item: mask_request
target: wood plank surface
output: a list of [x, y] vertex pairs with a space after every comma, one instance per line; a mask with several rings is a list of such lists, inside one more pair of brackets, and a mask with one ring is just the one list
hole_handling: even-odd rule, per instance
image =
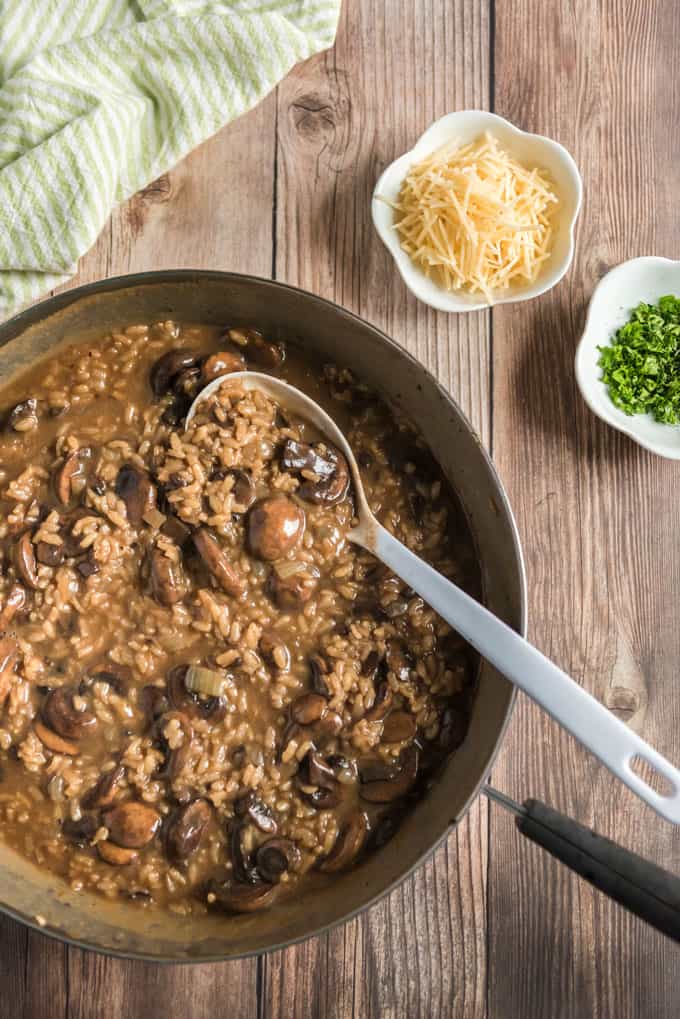
[[[653, 456], [601, 423], [586, 408], [574, 384], [573, 357], [592, 287], [605, 271], [626, 258], [649, 253], [678, 257], [679, 208], [667, 184], [680, 157], [680, 142], [669, 126], [678, 119], [677, 77], [672, 72], [672, 53], [680, 26], [680, 7], [675, 3], [577, 1], [566, 4], [521, 0], [495, 6], [495, 110], [525, 128], [555, 136], [573, 152], [584, 178], [586, 199], [579, 227], [576, 263], [567, 280], [542, 300], [494, 312], [493, 449], [523, 535], [529, 581], [531, 638], [549, 655], [671, 759], [680, 760], [678, 676], [679, 638], [674, 602], [680, 576], [680, 548], [676, 540], [677, 465]], [[678, 947], [596, 893], [536, 848], [521, 843], [510, 818], [492, 811], [489, 883], [489, 1015], [654, 1019], [679, 1015]], [[542, 713], [522, 697], [493, 778], [501, 788], [518, 799], [538, 797], [674, 872], [680, 872], [680, 832], [656, 817]]]
[[[335, 49], [296, 68], [258, 108], [225, 129], [114, 214], [71, 285], [131, 271], [182, 266], [232, 269], [282, 279], [336, 300], [383, 328], [432, 369], [462, 405], [499, 465], [522, 530], [529, 574], [531, 634], [537, 644], [670, 757], [680, 761], [680, 714], [676, 668], [680, 652], [673, 593], [680, 583], [680, 548], [674, 540], [678, 472], [594, 421], [575, 391], [572, 360], [587, 301], [598, 276], [621, 259], [644, 253], [676, 255], [680, 212], [675, 195], [679, 85], [673, 56], [680, 27], [680, 6], [673, 0], [574, 0], [556, 5], [537, 0], [346, 0]], [[123, 1016], [258, 1019], [435, 1019], [671, 1019], [679, 1014], [678, 949], [574, 878], [517, 835], [510, 818], [480, 800], [438, 853], [389, 897], [349, 924], [296, 947], [253, 960], [200, 967], [164, 967], [114, 960], [61, 945], [0, 919], [0, 1019], [106, 1019]], [[528, 129], [552, 135], [570, 147], [584, 173], [586, 196], [574, 269], [556, 291], [535, 302], [481, 314], [445, 317], [418, 304], [400, 282], [370, 223], [370, 194], [379, 172], [437, 117], [459, 107], [490, 107]], [[522, 698], [492, 780], [517, 799], [536, 796], [680, 873], [680, 836], [642, 807], [551, 722]]]
[[[489, 316], [440, 317], [415, 301], [395, 276], [391, 258], [376, 239], [369, 215], [372, 187], [385, 166], [409, 147], [433, 120], [456, 107], [488, 105], [489, 29], [486, 7], [470, 0], [378, 4], [365, 0], [345, 4], [342, 29], [334, 50], [299, 67], [279, 86], [276, 263], [278, 278], [329, 297], [379, 325], [437, 373], [444, 384], [452, 390], [484, 437], [489, 435]], [[477, 804], [446, 849], [391, 897], [350, 924], [313, 942], [264, 959], [263, 997], [273, 1018], [303, 1015], [306, 1001], [312, 1015], [334, 1017], [421, 1017], [482, 1015], [485, 1008], [486, 978], [485, 943], [486, 803]], [[428, 88], [418, 88], [423, 66], [427, 68]], [[453, 53], [466, 55], [460, 62], [449, 58]], [[460, 867], [466, 878], [455, 877]]]

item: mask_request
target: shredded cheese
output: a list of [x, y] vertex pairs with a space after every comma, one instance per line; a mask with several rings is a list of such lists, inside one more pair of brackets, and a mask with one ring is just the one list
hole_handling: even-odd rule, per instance
[[401, 246], [429, 277], [446, 289], [481, 293], [492, 303], [494, 294], [516, 285], [525, 285], [535, 281], [543, 265], [550, 257], [553, 238], [553, 217], [560, 203], [548, 178], [536, 169], [527, 169], [505, 151], [489, 133], [464, 146], [446, 145], [409, 169], [394, 207], [396, 213], [395, 226], [401, 238]]

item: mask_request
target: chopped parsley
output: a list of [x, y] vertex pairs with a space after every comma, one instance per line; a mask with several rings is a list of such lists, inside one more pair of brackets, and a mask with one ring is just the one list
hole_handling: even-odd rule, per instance
[[619, 329], [609, 345], [598, 347], [600, 352], [599, 365], [612, 402], [628, 415], [650, 413], [656, 421], [671, 424], [680, 424], [680, 298], [671, 295], [662, 297], [656, 306], [641, 302], [634, 310], [629, 321]]

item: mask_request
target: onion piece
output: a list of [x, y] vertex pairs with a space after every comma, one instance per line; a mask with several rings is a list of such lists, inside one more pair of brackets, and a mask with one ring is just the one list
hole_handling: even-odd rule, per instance
[[211, 696], [219, 696], [222, 694], [224, 685], [224, 677], [223, 673], [202, 666], [190, 665], [187, 669], [184, 679], [184, 685], [189, 692], [200, 693]]
[[313, 564], [308, 562], [296, 560], [283, 560], [283, 561], [275, 563], [273, 567], [278, 576], [282, 579], [287, 579], [292, 576], [303, 572], [309, 574], [310, 577], [319, 577], [319, 569]]

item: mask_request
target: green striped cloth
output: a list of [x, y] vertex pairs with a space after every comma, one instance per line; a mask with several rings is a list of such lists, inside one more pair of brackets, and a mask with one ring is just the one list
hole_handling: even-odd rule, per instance
[[227, 122], [255, 105], [298, 61], [332, 45], [342, 0], [0, 0], [0, 313], [5, 313], [67, 280], [104, 225], [112, 209], [168, 169]]

